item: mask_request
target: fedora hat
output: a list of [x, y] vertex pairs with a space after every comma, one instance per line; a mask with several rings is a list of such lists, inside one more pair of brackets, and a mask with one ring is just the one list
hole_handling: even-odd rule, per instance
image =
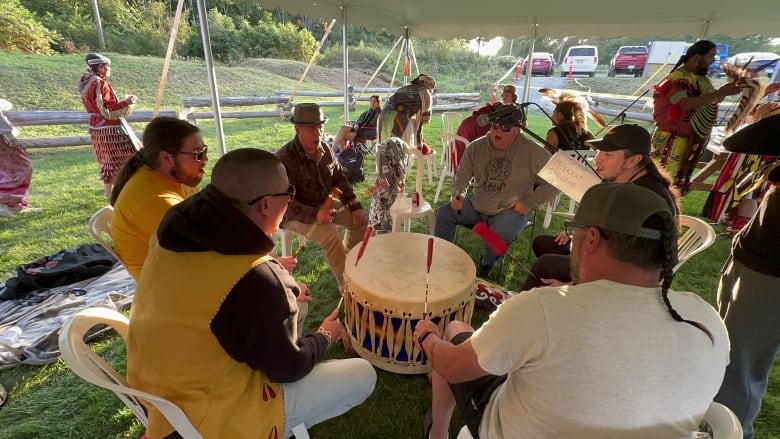
[[328, 117], [324, 115], [320, 107], [314, 103], [302, 103], [297, 105], [294, 107], [293, 116], [289, 119], [292, 123], [297, 125], [312, 126], [323, 125], [328, 121]]

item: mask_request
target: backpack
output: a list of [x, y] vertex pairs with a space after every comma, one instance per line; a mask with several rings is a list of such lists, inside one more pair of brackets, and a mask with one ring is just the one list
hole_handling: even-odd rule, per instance
[[364, 181], [365, 178], [363, 170], [363, 166], [364, 154], [361, 148], [355, 146], [345, 149], [339, 154], [337, 160], [343, 169], [342, 172], [350, 183], [354, 183]]
[[0, 300], [12, 299], [22, 297], [29, 292], [44, 288], [50, 288], [67, 285], [83, 280], [102, 275], [111, 269], [117, 261], [106, 249], [99, 244], [84, 244], [74, 248], [61, 251], [55, 254], [40, 258], [33, 262], [17, 267], [17, 276], [8, 280], [3, 287], [0, 283]]

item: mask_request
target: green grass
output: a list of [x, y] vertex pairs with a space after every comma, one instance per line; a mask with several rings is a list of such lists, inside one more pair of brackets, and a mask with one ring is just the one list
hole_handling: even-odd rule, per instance
[[[66, 148], [30, 150], [35, 170], [29, 195], [33, 210], [12, 219], [0, 218], [0, 278], [12, 277], [16, 267], [44, 255], [92, 241], [87, 228], [88, 218], [105, 203], [91, 146]], [[9, 391], [9, 400], [0, 410], [0, 438], [137, 438], [144, 430], [116, 397], [83, 381], [74, 375], [60, 361], [47, 366], [20, 366], [0, 372], [0, 381]], [[419, 437], [424, 413], [430, 402], [430, 389], [423, 377], [398, 375], [379, 370], [376, 390], [366, 403], [343, 416], [311, 428], [311, 436], [323, 438], [339, 437], [350, 438], [378, 437], [409, 438]], [[35, 57], [0, 53], [0, 74], [0, 96], [13, 102], [17, 108], [78, 109], [80, 104], [74, 97], [75, 82], [82, 68], [82, 56]], [[302, 252], [295, 276], [310, 285], [314, 296], [305, 330], [314, 330], [337, 301], [336, 285], [318, 246], [310, 245]], [[677, 274], [674, 289], [695, 291], [714, 304], [719, 270], [729, 251], [729, 239], [720, 236], [712, 247], [688, 261]], [[224, 125], [228, 150], [250, 146], [274, 151], [293, 136], [292, 126], [286, 120], [277, 124], [270, 120], [227, 120]], [[218, 67], [222, 95], [266, 95], [271, 90], [291, 87], [293, 80], [268, 71], [245, 67], [239, 71]], [[140, 96], [155, 96], [157, 78], [143, 69], [156, 69], [162, 64], [159, 59], [115, 56], [113, 62], [124, 67], [117, 69], [116, 83], [129, 84]], [[166, 100], [170, 108], [178, 108], [183, 95], [208, 95], [203, 64], [174, 62], [177, 71], [190, 72], [172, 81]], [[756, 439], [780, 438], [780, 368], [776, 366], [756, 429]], [[118, 370], [125, 371], [122, 339], [108, 336], [97, 342], [97, 347]], [[499, 278], [509, 289], [517, 290], [524, 280], [525, 272], [507, 262]], [[511, 248], [514, 255], [530, 265], [529, 248], [532, 232], [529, 228]], [[475, 259], [482, 242], [463, 228], [457, 241]], [[695, 191], [683, 201], [684, 213], [697, 216], [706, 195]], [[439, 138], [441, 118], [435, 117], [425, 131], [426, 140], [441, 153]], [[533, 112], [528, 122], [534, 131], [544, 134], [550, 122]], [[201, 122], [205, 143], [215, 145], [213, 122]], [[341, 119], [340, 110], [325, 110], [332, 119], [326, 128], [335, 132]], [[366, 193], [370, 181], [357, 184], [356, 192], [368, 207], [369, 201]], [[46, 135], [55, 130], [23, 128], [23, 134]], [[425, 183], [424, 199], [432, 201], [436, 186]], [[369, 155], [364, 163], [370, 179], [373, 172], [373, 155]], [[413, 231], [428, 232], [425, 221], [414, 221]], [[535, 218], [534, 234], [541, 233], [542, 213]], [[333, 348], [330, 355], [334, 358], [345, 358], [342, 348]], [[487, 317], [484, 313], [475, 313], [474, 323], [479, 324]], [[560, 230], [562, 220], [555, 218], [550, 231]], [[70, 127], [69, 134], [86, 132], [82, 127]], [[445, 188], [439, 202], [448, 199], [449, 193]], [[585, 84], [596, 84], [594, 80], [580, 79]], [[152, 97], [141, 101], [149, 108]], [[216, 155], [212, 155], [209, 168], [216, 162]], [[457, 417], [451, 430], [456, 431]]]

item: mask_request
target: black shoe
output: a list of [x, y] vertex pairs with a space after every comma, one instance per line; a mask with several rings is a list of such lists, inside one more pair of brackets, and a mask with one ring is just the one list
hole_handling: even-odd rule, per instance
[[490, 277], [490, 272], [492, 268], [492, 266], [480, 263], [477, 270], [477, 276], [482, 278], [485, 279], [492, 280]]

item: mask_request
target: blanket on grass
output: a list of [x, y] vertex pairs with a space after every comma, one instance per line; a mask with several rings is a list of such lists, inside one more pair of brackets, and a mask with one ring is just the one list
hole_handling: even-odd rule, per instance
[[97, 306], [120, 310], [130, 308], [136, 286], [133, 279], [121, 264], [117, 264], [104, 275], [80, 281], [67, 285], [50, 288], [43, 288], [30, 292], [19, 298], [0, 301], [0, 370], [23, 364], [40, 365], [55, 362], [59, 357], [58, 337], [60, 329], [72, 315], [86, 308]]

